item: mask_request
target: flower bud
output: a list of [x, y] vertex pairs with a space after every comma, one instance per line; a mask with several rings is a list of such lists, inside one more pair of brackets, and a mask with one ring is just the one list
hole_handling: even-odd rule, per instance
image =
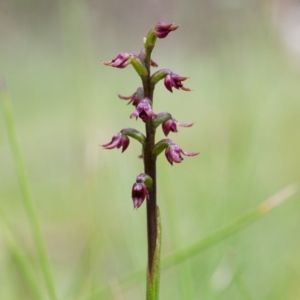
[[176, 30], [179, 26], [180, 25], [175, 25], [174, 23], [170, 24], [166, 24], [165, 22], [159, 22], [155, 25], [154, 30], [154, 32], [157, 38], [164, 38], [172, 31]]
[[142, 204], [143, 203], [145, 198], [149, 199], [149, 195], [146, 187], [145, 184], [141, 183], [135, 183], [132, 188], [132, 197], [134, 209], [138, 209]]
[[164, 22], [158, 22], [148, 33], [146, 38], [144, 38], [144, 46], [146, 53], [146, 57], [150, 57], [152, 51], [156, 43], [156, 39], [159, 38], [164, 38], [172, 31], [176, 30], [179, 26], [180, 25], [171, 24], [167, 24]]
[[141, 174], [137, 176], [136, 181], [133, 186], [132, 189], [132, 197], [134, 208], [135, 209], [139, 208], [142, 204], [145, 198], [149, 199], [149, 194], [147, 188], [150, 188], [152, 185], [152, 178], [146, 174], [145, 173], [141, 173]]

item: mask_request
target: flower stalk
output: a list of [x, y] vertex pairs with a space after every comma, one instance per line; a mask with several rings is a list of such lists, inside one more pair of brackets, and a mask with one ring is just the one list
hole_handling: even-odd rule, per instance
[[144, 47], [138, 56], [132, 53], [121, 53], [113, 60], [104, 62], [103, 64], [121, 69], [126, 67], [131, 64], [141, 79], [142, 85], [131, 96], [123, 96], [119, 94], [118, 97], [123, 100], [129, 100], [128, 104], [132, 103], [136, 110], [129, 117], [139, 119], [140, 118], [145, 124], [145, 135], [134, 129], [130, 128], [122, 129], [118, 134], [114, 135], [109, 143], [102, 145], [104, 149], [122, 148], [123, 153], [129, 145], [129, 137], [138, 140], [142, 145], [142, 155], [144, 167], [144, 172], [137, 176], [136, 181], [133, 185], [132, 190], [132, 197], [134, 209], [138, 209], [146, 199], [147, 221], [148, 256], [147, 273], [147, 300], [158, 300], [159, 290], [160, 264], [161, 234], [161, 226], [159, 210], [157, 203], [157, 186], [156, 161], [159, 154], [165, 150], [165, 155], [169, 164], [180, 163], [183, 159], [181, 155], [190, 156], [194, 156], [199, 153], [184, 151], [170, 139], [164, 139], [158, 142], [155, 140], [156, 130], [161, 124], [164, 133], [166, 136], [171, 132], [177, 132], [177, 126], [186, 127], [191, 127], [194, 123], [180, 123], [173, 118], [171, 114], [167, 112], [163, 112], [156, 114], [153, 110], [154, 99], [153, 98], [155, 86], [159, 81], [164, 80], [164, 84], [167, 90], [173, 92], [172, 88], [185, 91], [190, 91], [190, 88], [183, 86], [182, 82], [189, 78], [180, 76], [168, 69], [162, 69], [151, 75], [151, 67], [158, 67], [157, 63], [152, 60], [151, 55], [156, 43], [157, 39], [165, 38], [171, 32], [179, 27], [174, 24], [167, 24], [163, 22], [158, 22], [150, 31], [144, 41]]

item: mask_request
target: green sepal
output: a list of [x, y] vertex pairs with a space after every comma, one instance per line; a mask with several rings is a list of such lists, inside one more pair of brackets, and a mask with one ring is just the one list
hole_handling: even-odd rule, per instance
[[168, 69], [161, 69], [154, 73], [153, 74], [151, 77], [151, 84], [153, 84], [153, 85], [157, 83], [161, 80], [165, 78], [168, 74], [170, 74], [171, 71]]
[[122, 135], [125, 135], [133, 138], [140, 142], [143, 146], [146, 138], [140, 131], [139, 131], [133, 128], [124, 128], [126, 129], [122, 129], [121, 132]]
[[143, 63], [139, 58], [133, 56], [133, 57], [130, 58], [130, 62], [132, 65], [134, 69], [135, 69], [139, 76], [144, 77], [148, 76], [148, 72], [147, 69]]
[[157, 155], [158, 155], [164, 150], [171, 144], [172, 144], [172, 141], [169, 139], [164, 139], [155, 144], [154, 148], [153, 146], [152, 154]]
[[170, 113], [166, 112], [161, 112], [160, 114], [159, 112], [155, 118], [153, 118], [153, 124], [154, 128], [156, 128], [163, 123], [168, 120], [172, 119], [172, 115]]

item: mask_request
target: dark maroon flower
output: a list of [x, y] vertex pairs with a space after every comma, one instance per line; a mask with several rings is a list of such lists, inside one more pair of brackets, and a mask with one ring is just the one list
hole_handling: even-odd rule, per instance
[[137, 106], [142, 98], [143, 98], [144, 92], [142, 87], [139, 87], [135, 93], [129, 96], [123, 96], [119, 94], [118, 95], [119, 98], [123, 100], [131, 100], [127, 103], [129, 104], [132, 103], [133, 106], [137, 107]]
[[190, 127], [195, 123], [180, 123], [176, 120], [172, 118], [162, 123], [162, 128], [165, 135], [165, 136], [169, 136], [168, 135], [170, 131], [174, 132], [178, 132], [177, 127], [177, 126], [184, 127]]
[[165, 22], [159, 22], [155, 25], [154, 30], [154, 32], [157, 38], [164, 38], [172, 31], [176, 30], [179, 26], [180, 25], [175, 25], [174, 23], [170, 24], [166, 24]]
[[110, 61], [102, 62], [105, 65], [114, 67], [119, 68], [124, 68], [130, 63], [130, 59], [132, 56], [132, 54], [126, 53], [120, 53], [116, 58]]
[[122, 152], [124, 152], [127, 148], [128, 147], [130, 142], [129, 138], [125, 135], [124, 135], [120, 132], [118, 133], [112, 137], [112, 140], [108, 143], [101, 146], [105, 149], [111, 149], [118, 148], [118, 149], [122, 147]]
[[165, 155], [170, 164], [173, 165], [173, 162], [178, 163], [180, 163], [183, 159], [181, 155], [182, 154], [186, 156], [195, 156], [199, 154], [200, 153], [194, 152], [187, 152], [182, 150], [179, 146], [172, 142], [169, 145], [166, 149], [165, 151]]
[[139, 117], [141, 118], [143, 122], [145, 122], [147, 121], [149, 117], [155, 117], [156, 115], [152, 110], [150, 103], [150, 100], [147, 98], [143, 98], [139, 103], [136, 108], [136, 109], [130, 116], [130, 118], [134, 117], [138, 118]]
[[149, 199], [149, 194], [147, 188], [145, 184], [141, 182], [137, 182], [133, 185], [132, 190], [132, 197], [134, 209], [138, 209], [141, 205], [143, 202], [145, 198]]
[[167, 75], [164, 80], [165, 87], [171, 92], [173, 92], [172, 87], [186, 91], [191, 91], [191, 89], [184, 86], [183, 87], [182, 81], [184, 81], [189, 78], [187, 77], [182, 77], [174, 73], [171, 73]]

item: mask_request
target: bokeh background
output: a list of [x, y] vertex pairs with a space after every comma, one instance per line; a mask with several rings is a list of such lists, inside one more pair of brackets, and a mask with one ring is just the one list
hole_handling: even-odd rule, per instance
[[[157, 21], [174, 22], [182, 26], [165, 40], [159, 40], [152, 56], [162, 69], [166, 67], [183, 76], [191, 76], [186, 83], [194, 92], [175, 91], [171, 95], [161, 83], [157, 87], [155, 97], [155, 112], [168, 111], [181, 122], [195, 121], [195, 125], [189, 129], [183, 128], [169, 137], [187, 151], [200, 151], [200, 156], [185, 159], [181, 164], [170, 166], [163, 155], [158, 158], [158, 191], [163, 227], [163, 256], [183, 248], [244, 213], [286, 186], [300, 181], [300, 2], [296, 0], [186, 0], [107, 1], [103, 0], [0, 0], [0, 75], [5, 78], [13, 102], [19, 138], [34, 200], [38, 213], [60, 299], [84, 299], [100, 287], [111, 287], [111, 293], [99, 299], [140, 299], [144, 298], [145, 280], [126, 290], [117, 282], [146, 266], [146, 225], [144, 204], [138, 211], [133, 210], [130, 194], [135, 178], [142, 170], [139, 145], [133, 141], [126, 152], [102, 150], [99, 145], [107, 142], [123, 127], [134, 127], [143, 131], [143, 123], [128, 118], [134, 108], [117, 99], [117, 93], [130, 96], [141, 83], [131, 67], [121, 70], [105, 67], [100, 61], [110, 60], [121, 52], [138, 52], [142, 46], [142, 39]], [[161, 299], [268, 299], [293, 300], [300, 299], [300, 197], [296, 196], [261, 220], [196, 256], [162, 273]], [[1, 106], [0, 123], [0, 206], [15, 229], [21, 248], [33, 263], [37, 277], [43, 285], [30, 229], [23, 206]], [[6, 224], [2, 222], [0, 226], [0, 300], [35, 299], [12, 249]], [[158, 138], [164, 137], [159, 129]]]

